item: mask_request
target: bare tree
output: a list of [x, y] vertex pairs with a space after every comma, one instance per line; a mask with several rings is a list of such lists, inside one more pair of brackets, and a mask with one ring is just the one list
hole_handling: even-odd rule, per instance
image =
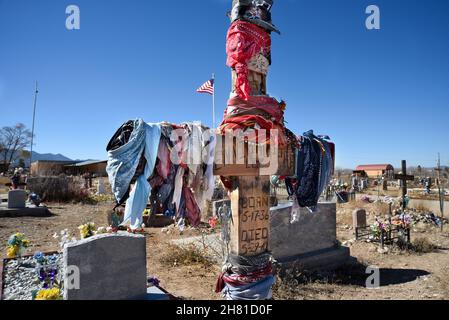
[[25, 148], [28, 147], [31, 141], [32, 133], [28, 130], [24, 124], [19, 123], [12, 127], [4, 127], [0, 129], [0, 152], [1, 158], [5, 164], [10, 164], [14, 161], [18, 159], [24, 151]]

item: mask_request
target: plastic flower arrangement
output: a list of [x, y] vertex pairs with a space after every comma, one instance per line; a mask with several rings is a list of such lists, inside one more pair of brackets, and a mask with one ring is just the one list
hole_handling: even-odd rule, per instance
[[99, 227], [94, 233], [95, 235], [100, 234], [105, 234], [110, 232], [107, 230], [110, 230], [106, 227]]
[[389, 222], [385, 222], [377, 218], [376, 217], [376, 221], [371, 226], [371, 231], [375, 237], [381, 238], [382, 232], [387, 232], [391, 230], [391, 226]]
[[60, 233], [55, 233], [53, 236], [53, 238], [59, 240], [59, 245], [62, 251], [64, 249], [65, 245], [74, 242], [75, 242], [78, 240], [74, 237], [70, 238], [70, 235], [68, 229], [63, 229], [65, 230], [60, 231]]
[[36, 263], [36, 271], [38, 278], [42, 285], [42, 289], [49, 289], [58, 286], [58, 281], [57, 277], [58, 273], [58, 267], [56, 257], [55, 255], [50, 256], [46, 256], [41, 252], [36, 252], [33, 257]]
[[80, 232], [81, 239], [85, 239], [93, 236], [94, 234], [95, 236], [95, 224], [92, 222], [90, 222], [79, 226], [78, 228]]
[[413, 221], [411, 216], [407, 214], [401, 214], [401, 215], [392, 219], [392, 224], [396, 226], [398, 226], [403, 229], [410, 229], [411, 226]]
[[17, 233], [13, 235], [8, 239], [7, 256], [8, 258], [12, 258], [21, 257], [23, 253], [24, 250], [29, 246], [30, 242], [27, 238], [26, 240], [24, 233]]
[[62, 299], [61, 290], [58, 288], [52, 288], [50, 289], [45, 289], [38, 291], [36, 295], [35, 300], [60, 300]]
[[33, 257], [37, 264], [44, 264], [46, 261], [45, 255], [41, 252], [36, 252]]

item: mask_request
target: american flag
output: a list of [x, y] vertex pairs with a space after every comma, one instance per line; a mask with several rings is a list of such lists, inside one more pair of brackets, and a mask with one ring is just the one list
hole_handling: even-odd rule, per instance
[[213, 95], [214, 93], [214, 79], [211, 79], [204, 83], [201, 87], [196, 90], [199, 93], [207, 93]]

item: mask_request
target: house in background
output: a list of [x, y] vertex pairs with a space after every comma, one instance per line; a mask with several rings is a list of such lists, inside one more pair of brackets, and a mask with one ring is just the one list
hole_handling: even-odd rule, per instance
[[43, 160], [32, 162], [30, 171], [32, 176], [56, 176], [66, 172], [65, 171], [64, 169], [66, 165], [70, 165], [76, 163], [75, 161], [63, 161]]
[[57, 176], [61, 174], [76, 176], [82, 175], [88, 173], [95, 175], [99, 177], [103, 177], [107, 176], [106, 168], [107, 160], [103, 161], [92, 160], [86, 161], [37, 161], [32, 163], [31, 168], [31, 176]]
[[105, 161], [90, 160], [91, 161], [78, 162], [78, 163], [66, 165], [64, 166], [66, 174], [75, 176], [82, 175], [86, 173], [89, 173], [98, 177], [106, 177], [107, 175], [106, 169], [107, 163], [106, 159]]
[[359, 165], [356, 169], [355, 171], [360, 172], [365, 172], [367, 177], [372, 178], [377, 178], [381, 176], [385, 176], [387, 178], [392, 179], [394, 175], [394, 168], [392, 165], [388, 164], [369, 164], [367, 165]]

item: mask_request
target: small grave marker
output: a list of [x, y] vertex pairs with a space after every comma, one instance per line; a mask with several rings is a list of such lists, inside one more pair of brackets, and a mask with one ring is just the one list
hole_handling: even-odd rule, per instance
[[8, 192], [8, 208], [13, 209], [25, 208], [26, 206], [26, 192], [23, 190], [12, 190]]
[[362, 228], [367, 226], [366, 211], [363, 209], [358, 208], [360, 209], [355, 209], [352, 216], [353, 218], [353, 226], [354, 230], [357, 230], [357, 228]]

